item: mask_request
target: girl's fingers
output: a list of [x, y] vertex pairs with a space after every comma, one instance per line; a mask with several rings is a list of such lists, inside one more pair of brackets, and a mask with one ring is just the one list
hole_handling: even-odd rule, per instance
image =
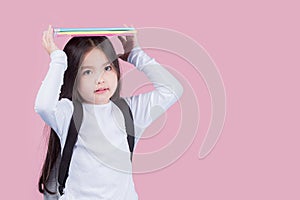
[[49, 44], [49, 41], [48, 36], [48, 34], [49, 36], [48, 31], [44, 31], [43, 40], [44, 44], [47, 45]]
[[126, 39], [122, 36], [118, 36], [118, 38], [121, 42], [122, 44], [126, 43]]
[[42, 44], [49, 54], [51, 54], [53, 51], [58, 49], [58, 48], [55, 43], [54, 40], [54, 36], [53, 38], [54, 32], [53, 34], [53, 29], [50, 24], [47, 30], [43, 32], [42, 43]]
[[51, 29], [52, 29], [51, 25], [49, 25], [47, 33], [47, 37], [46, 38], [48, 43], [52, 42], [51, 41]]
[[46, 31], [43, 32], [42, 41], [45, 42], [46, 38]]
[[50, 34], [52, 40], [53, 38], [53, 29], [51, 25], [50, 27]]
[[51, 33], [52, 26], [50, 24], [48, 28], [48, 33]]
[[46, 31], [43, 32], [42, 40], [42, 44], [45, 48], [46, 44]]

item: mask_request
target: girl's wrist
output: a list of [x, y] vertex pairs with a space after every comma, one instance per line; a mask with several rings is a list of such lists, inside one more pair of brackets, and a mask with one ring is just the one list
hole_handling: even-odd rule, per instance
[[66, 56], [65, 52], [62, 50], [58, 49], [53, 51], [50, 53], [50, 58], [52, 59], [56, 57], [59, 57]]
[[128, 51], [127, 60], [126, 58], [127, 62], [130, 62], [130, 64], [132, 59], [130, 58], [139, 52], [139, 51], [143, 51], [142, 50], [140, 46], [135, 46], [129, 53]]

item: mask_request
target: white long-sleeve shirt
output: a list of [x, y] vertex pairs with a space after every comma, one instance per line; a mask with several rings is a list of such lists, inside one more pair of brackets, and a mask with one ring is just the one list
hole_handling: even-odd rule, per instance
[[[101, 199], [106, 200], [136, 200], [138, 197], [134, 187], [132, 176], [130, 154], [124, 120], [121, 112], [115, 104], [110, 101], [109, 103], [98, 105], [83, 103], [83, 119], [81, 127], [79, 131], [78, 140], [74, 148], [69, 170], [69, 176], [66, 183], [64, 194], [60, 199], [63, 200], [97, 200]], [[156, 89], [147, 93], [125, 98], [132, 112], [134, 120], [136, 143], [146, 128], [159, 116], [178, 100], [183, 91], [181, 84], [165, 69], [152, 58], [139, 48], [133, 48], [127, 60], [134, 65], [147, 76]], [[37, 95], [35, 105], [35, 110], [48, 125], [54, 129], [60, 139], [61, 145], [63, 149], [74, 108], [72, 102], [65, 98], [59, 100], [60, 89], [63, 83], [63, 76], [67, 66], [67, 61], [66, 54], [60, 50], [56, 50], [50, 56], [51, 58], [50, 67]]]

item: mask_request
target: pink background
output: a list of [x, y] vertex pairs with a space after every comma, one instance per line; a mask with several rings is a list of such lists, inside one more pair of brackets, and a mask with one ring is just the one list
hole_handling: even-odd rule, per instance
[[[44, 153], [45, 138], [42, 134], [43, 123], [33, 109], [36, 93], [47, 70], [49, 58], [41, 46], [42, 31], [50, 24], [59, 27], [118, 27], [124, 24], [133, 25], [138, 28], [147, 27], [159, 27], [172, 29], [181, 32], [194, 39], [206, 49], [218, 67], [225, 85], [227, 97], [227, 114], [224, 128], [220, 139], [212, 152], [203, 160], [198, 159], [199, 149], [209, 124], [210, 110], [209, 95], [203, 82], [194, 88], [199, 88], [201, 120], [197, 136], [188, 150], [173, 164], [159, 171], [134, 176], [137, 190], [141, 200], [164, 199], [207, 199], [211, 200], [224, 199], [299, 199], [300, 173], [300, 140], [299, 115], [300, 111], [299, 76], [300, 68], [299, 53], [300, 40], [299, 21], [299, 5], [297, 1], [240, 1], [236, 0], [222, 1], [183, 1], [179, 3], [154, 0], [146, 2], [138, 1], [107, 1], [103, 3], [98, 1], [40, 1], [28, 0], [30, 1], [7, 1], [1, 8], [1, 90], [2, 94], [1, 105], [1, 142], [0, 146], [1, 162], [1, 199], [43, 199], [37, 190], [37, 183]], [[165, 141], [153, 138], [146, 148], [158, 146]], [[180, 71], [186, 69], [175, 66]], [[139, 145], [139, 150], [143, 151], [143, 146]]]

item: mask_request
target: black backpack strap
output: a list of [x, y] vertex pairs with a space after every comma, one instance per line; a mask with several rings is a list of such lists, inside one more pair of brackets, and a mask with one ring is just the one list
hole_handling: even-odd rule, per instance
[[75, 145], [76, 141], [77, 143], [78, 134], [81, 124], [83, 116], [83, 111], [81, 103], [77, 102], [73, 102], [74, 107], [74, 111], [71, 119], [69, 128], [66, 140], [62, 154], [59, 168], [58, 179], [59, 186], [58, 189], [60, 194], [62, 195], [68, 175], [71, 158], [73, 153], [73, 149]]
[[135, 141], [135, 136], [134, 125], [133, 116], [130, 108], [126, 101], [124, 99], [120, 97], [120, 98], [113, 100], [113, 101], [118, 107], [122, 112], [124, 117], [125, 122], [125, 126], [127, 134], [127, 139], [129, 147], [131, 154], [131, 161], [132, 159], [133, 153]]

